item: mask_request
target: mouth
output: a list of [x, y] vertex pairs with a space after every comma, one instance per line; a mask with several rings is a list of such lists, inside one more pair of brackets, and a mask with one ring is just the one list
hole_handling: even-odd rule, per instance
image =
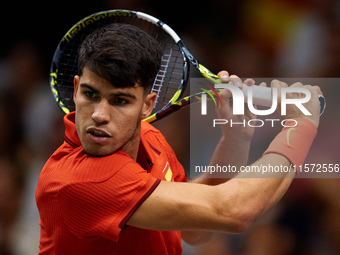
[[96, 128], [88, 128], [86, 131], [86, 133], [90, 135], [95, 141], [96, 142], [101, 142], [105, 141], [102, 139], [106, 139], [112, 137], [109, 133], [104, 130]]
[[93, 130], [86, 132], [94, 136], [101, 137], [111, 137], [105, 133], [101, 131]]

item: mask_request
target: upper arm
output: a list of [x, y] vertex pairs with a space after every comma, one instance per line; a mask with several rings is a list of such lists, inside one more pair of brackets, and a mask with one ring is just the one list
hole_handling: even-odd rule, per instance
[[[211, 230], [231, 232], [243, 232], [255, 220], [262, 215], [282, 197], [291, 182], [294, 173], [282, 173], [282, 176], [278, 178], [252, 178], [245, 173], [225, 183], [214, 186], [196, 183], [179, 183], [162, 181], [146, 200], [141, 205], [135, 212], [127, 222], [127, 225], [148, 229], [164, 231], [183, 230]], [[289, 165], [289, 161], [281, 155], [275, 154], [268, 154], [263, 157], [252, 165], [272, 164], [270, 165]]]
[[[189, 183], [179, 183], [162, 181], [149, 197], [144, 201], [127, 222], [127, 225], [148, 229], [164, 231], [205, 229], [206, 230], [221, 230], [221, 223], [222, 221], [226, 222], [226, 218], [222, 219], [217, 209], [216, 204], [218, 203], [219, 195], [216, 188], [208, 185]], [[232, 220], [230, 217], [230, 227], [232, 227]], [[228, 209], [226, 206], [225, 210], [227, 213]]]

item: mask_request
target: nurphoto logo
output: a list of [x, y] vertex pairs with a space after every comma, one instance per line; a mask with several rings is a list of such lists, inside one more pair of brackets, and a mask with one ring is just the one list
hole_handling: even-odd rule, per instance
[[[232, 94], [233, 115], [245, 115], [245, 102], [247, 102], [247, 106], [250, 112], [256, 115], [263, 116], [269, 115], [275, 112], [277, 108], [278, 96], [277, 88], [272, 88], [271, 97], [272, 95], [272, 102], [270, 108], [261, 110], [254, 107], [253, 92], [253, 86], [247, 87], [247, 95], [245, 96], [243, 91], [239, 88], [230, 84], [215, 84], [214, 87], [204, 84], [209, 90], [200, 87], [204, 92], [201, 97], [201, 115], [207, 115], [207, 95], [211, 96], [216, 106], [217, 103], [214, 97], [216, 96], [222, 106], [222, 102], [216, 90], [229, 89]], [[293, 104], [305, 115], [311, 115], [311, 113], [302, 105], [311, 99], [311, 94], [309, 90], [303, 88], [291, 87], [281, 88], [281, 115], [286, 115], [286, 109], [288, 104]], [[260, 127], [264, 126], [265, 122], [271, 123], [272, 128], [276, 122], [280, 122], [283, 127], [287, 126], [284, 122], [290, 121], [294, 121], [295, 125], [288, 127], [293, 127], [297, 125], [297, 121], [288, 119], [282, 121], [279, 119], [267, 119], [263, 120], [259, 119], [250, 119], [249, 121], [237, 122], [232, 122], [232, 120], [222, 119], [213, 119], [213, 128], [217, 125], [224, 125], [229, 123], [232, 126], [239, 125], [255, 127]], [[287, 98], [287, 93], [301, 93], [305, 95], [305, 97], [296, 99]]]

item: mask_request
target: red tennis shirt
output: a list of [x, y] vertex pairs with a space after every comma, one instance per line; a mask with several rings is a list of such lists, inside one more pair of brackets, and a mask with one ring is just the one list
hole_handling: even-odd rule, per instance
[[94, 157], [85, 153], [78, 138], [74, 122], [75, 114], [71, 113], [64, 117], [65, 129], [65, 141], [55, 152], [46, 163], [40, 175], [36, 193], [36, 200], [40, 215], [41, 236], [39, 255], [91, 255], [98, 254], [102, 255], [111, 254], [181, 254], [182, 250], [180, 231], [157, 231], [141, 229], [125, 225], [128, 220], [146, 198], [151, 194], [161, 181], [170, 181], [183, 182], [187, 180], [183, 168], [176, 158], [173, 151], [159, 131], [142, 120], [141, 145], [144, 149], [148, 164], [144, 168], [122, 151], [103, 157]]

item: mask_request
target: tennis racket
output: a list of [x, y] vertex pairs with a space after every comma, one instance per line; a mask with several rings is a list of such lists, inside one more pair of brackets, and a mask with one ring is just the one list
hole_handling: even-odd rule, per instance
[[[73, 92], [74, 88], [73, 83], [74, 76], [78, 74], [78, 52], [81, 45], [85, 38], [97, 29], [112, 23], [123, 23], [133, 25], [145, 31], [158, 41], [163, 50], [163, 54], [161, 62], [161, 67], [156, 77], [151, 90], [157, 94], [155, 106], [152, 113], [145, 121], [150, 123], [159, 120], [172, 113], [188, 105], [200, 101], [203, 94], [210, 92], [204, 91], [186, 97], [182, 97], [184, 91], [189, 81], [190, 63], [206, 78], [214, 84], [218, 84], [222, 83], [221, 79], [205, 67], [192, 55], [178, 35], [166, 24], [152, 16], [138, 11], [122, 10], [110, 10], [108, 11], [98, 12], [83, 19], [73, 26], [63, 37], [56, 50], [52, 61], [50, 75], [50, 84], [52, 92], [56, 101], [65, 114], [75, 110], [75, 106], [73, 100]], [[271, 88], [253, 85], [252, 90], [253, 102], [255, 105], [272, 106], [271, 92]], [[319, 95], [320, 107], [320, 113], [322, 114], [326, 105], [323, 97]], [[246, 99], [247, 86], [243, 85]]]

